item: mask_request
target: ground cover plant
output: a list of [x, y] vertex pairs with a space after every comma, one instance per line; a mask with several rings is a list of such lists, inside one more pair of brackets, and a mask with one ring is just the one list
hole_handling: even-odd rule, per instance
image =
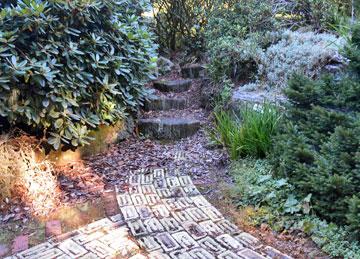
[[312, 196], [308, 195], [302, 199], [295, 196], [296, 188], [289, 179], [277, 177], [271, 164], [266, 160], [245, 159], [233, 163], [230, 171], [234, 177], [235, 181], [235, 186], [231, 192], [237, 205], [245, 211], [248, 223], [254, 225], [268, 224], [274, 230], [280, 232], [284, 230], [297, 232], [300, 230], [311, 237], [312, 240], [324, 251], [329, 255], [333, 257], [348, 258], [358, 258], [360, 254], [360, 244], [349, 239], [350, 230], [346, 227], [342, 227], [322, 220], [314, 215], [312, 208]]
[[85, 1], [32, 1], [20, 1], [14, 6], [1, 9], [0, 16], [0, 104], [0, 115], [2, 119], [39, 135], [44, 135], [50, 145], [57, 150], [61, 145], [78, 146], [88, 143], [90, 130], [95, 129], [101, 124], [114, 124], [128, 114], [137, 110], [147, 93], [143, 85], [151, 78], [154, 66], [156, 46], [153, 42], [145, 21], [140, 15], [147, 5], [147, 1], [99, 1], [95, 0]]

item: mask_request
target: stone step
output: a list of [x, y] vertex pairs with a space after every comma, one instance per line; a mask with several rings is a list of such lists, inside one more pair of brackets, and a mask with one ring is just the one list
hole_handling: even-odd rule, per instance
[[195, 134], [199, 130], [200, 126], [200, 122], [198, 120], [185, 118], [151, 118], [147, 119], [139, 119], [139, 131], [144, 135], [154, 139], [167, 140], [175, 140], [191, 136]]
[[165, 111], [174, 109], [179, 110], [185, 109], [186, 108], [187, 102], [185, 98], [181, 98], [177, 97], [172, 98], [168, 97], [152, 96], [144, 103], [144, 110], [147, 111]]
[[184, 78], [196, 79], [199, 78], [205, 77], [205, 74], [206, 70], [204, 65], [200, 64], [188, 64], [181, 68], [181, 73]]
[[162, 92], [174, 92], [178, 93], [188, 91], [191, 85], [191, 83], [192, 81], [188, 79], [180, 79], [178, 80], [163, 80], [155, 81], [154, 84], [154, 88]]

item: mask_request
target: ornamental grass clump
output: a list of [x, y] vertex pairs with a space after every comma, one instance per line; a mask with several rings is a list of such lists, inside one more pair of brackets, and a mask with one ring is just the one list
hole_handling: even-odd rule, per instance
[[252, 107], [247, 105], [240, 110], [239, 116], [230, 112], [222, 110], [218, 110], [214, 112], [215, 120], [215, 126], [211, 133], [211, 137], [213, 141], [226, 147], [232, 159], [237, 159], [241, 157], [250, 156], [260, 158], [265, 158], [272, 146], [272, 138], [276, 132], [281, 119], [281, 113], [278, 107], [268, 103], [264, 103], [263, 105], [256, 105]]

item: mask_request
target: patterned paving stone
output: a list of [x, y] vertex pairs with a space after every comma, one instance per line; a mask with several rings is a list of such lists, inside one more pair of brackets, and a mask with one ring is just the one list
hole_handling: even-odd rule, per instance
[[97, 240], [94, 240], [84, 245], [85, 249], [86, 249], [94, 254], [98, 256], [98, 258], [104, 258], [108, 257], [115, 256], [116, 253], [115, 250], [101, 242]]
[[253, 236], [249, 234], [244, 232], [245, 233], [238, 234], [240, 235], [235, 236], [235, 238], [247, 247], [253, 249], [257, 249], [261, 247], [261, 244], [259, 240]]
[[182, 224], [183, 228], [196, 240], [203, 238], [207, 235], [207, 231], [206, 233], [205, 229], [195, 222], [186, 222]]
[[273, 248], [269, 246], [266, 246], [264, 250], [266, 255], [271, 258], [284, 259], [290, 259], [292, 258], [288, 256]]
[[149, 259], [171, 259], [170, 256], [165, 253], [164, 253], [160, 251], [153, 251], [155, 252], [151, 252], [149, 255]]
[[264, 257], [258, 253], [254, 251], [249, 249], [246, 249], [241, 251], [237, 254], [242, 258], [247, 259], [265, 259], [265, 257]]
[[188, 197], [200, 195], [200, 193], [195, 186], [190, 186], [192, 185], [184, 187], [183, 186], [183, 190], [185, 194], [185, 195], [190, 196]]
[[208, 215], [203, 212], [200, 208], [190, 208], [185, 210], [185, 212], [187, 212], [192, 219], [196, 222], [199, 222], [204, 221], [209, 219]]
[[151, 218], [144, 221], [144, 224], [149, 234], [150, 233], [156, 233], [164, 231], [164, 227], [163, 226], [159, 221], [157, 218]]
[[124, 206], [126, 207], [121, 207], [120, 209], [125, 220], [125, 221], [129, 221], [134, 220], [139, 218], [139, 215], [135, 207], [136, 206]]
[[162, 224], [167, 232], [172, 233], [177, 232], [183, 229], [179, 222], [177, 221], [173, 218], [163, 218], [165, 219], [160, 219], [161, 224]]
[[184, 232], [179, 232], [172, 234], [172, 236], [177, 242], [182, 247], [186, 249], [189, 249], [194, 248], [199, 246], [199, 245], [187, 232], [183, 231]]
[[226, 251], [227, 250], [223, 247], [217, 242], [212, 238], [208, 237], [205, 238], [198, 241], [201, 247], [202, 247], [207, 251], [217, 255]]
[[132, 194], [131, 197], [131, 199], [134, 205], [136, 206], [140, 206], [148, 203], [147, 202], [147, 201], [144, 195], [145, 194]]
[[142, 248], [143, 247], [146, 251], [150, 252], [155, 251], [161, 249], [161, 247], [160, 245], [153, 236], [147, 236], [139, 238], [139, 242]]
[[73, 240], [77, 243], [81, 245], [83, 245], [94, 240], [96, 240], [103, 236], [104, 236], [105, 233], [102, 231], [97, 231], [90, 234], [81, 234], [74, 237], [73, 236]]
[[219, 228], [225, 233], [235, 234], [240, 232], [240, 231], [237, 226], [233, 224], [227, 220], [223, 220], [216, 223]]
[[213, 207], [201, 207], [201, 209], [210, 219], [214, 221], [218, 221], [224, 219], [223, 215], [216, 209]]
[[140, 217], [140, 219], [147, 219], [152, 217], [153, 215], [153, 213], [150, 207], [146, 205], [140, 205], [142, 206], [137, 206], [135, 207]]
[[228, 234], [224, 234], [224, 235], [219, 236], [215, 238], [220, 244], [228, 249], [235, 251], [237, 251], [245, 247], [237, 240]]
[[190, 176], [180, 176], [179, 178], [179, 182], [182, 187], [193, 186], [193, 183]]
[[10, 258], [52, 259], [75, 258], [91, 259], [100, 258], [149, 259], [233, 259], [237, 258], [248, 259], [280, 258], [285, 259], [292, 258], [270, 247], [263, 247], [259, 240], [251, 235], [240, 231], [237, 226], [229, 221], [201, 195], [188, 175], [184, 171], [159, 169], [152, 170], [146, 169], [130, 174], [126, 187], [116, 187], [113, 195], [118, 207], [114, 214], [72, 232], [60, 235], [44, 243], [16, 254]]
[[147, 201], [150, 206], [157, 205], [155, 204], [160, 204], [161, 202], [161, 201], [158, 195], [156, 194], [148, 194], [146, 195], [145, 196]]
[[64, 252], [64, 253], [73, 258], [77, 258], [87, 253], [87, 250], [82, 246], [78, 244], [71, 239], [69, 239], [64, 241], [58, 245], [58, 248]]
[[117, 196], [117, 200], [120, 207], [133, 205], [130, 195], [126, 194], [120, 194], [118, 195]]
[[45, 242], [45, 243], [35, 246], [29, 249], [18, 254], [17, 255], [18, 258], [34, 258], [41, 257], [42, 254], [46, 253], [46, 251], [49, 251], [53, 249], [54, 247], [53, 245], [48, 242]]
[[212, 221], [210, 220], [207, 221], [201, 222], [199, 224], [209, 235], [214, 236], [218, 236], [224, 233], [221, 228]]
[[227, 251], [221, 254], [216, 258], [220, 259], [238, 259], [239, 257], [240, 256], [231, 251]]
[[142, 174], [141, 177], [141, 184], [144, 185], [152, 184], [153, 183], [153, 179], [154, 179], [152, 174]]
[[156, 194], [156, 190], [154, 186], [152, 185], [143, 185], [141, 189], [143, 194]]
[[178, 178], [176, 177], [171, 177], [167, 178], [167, 184], [168, 188], [180, 187], [180, 183]]
[[139, 185], [133, 185], [129, 187], [129, 194], [138, 194], [142, 193], [142, 187]]
[[170, 212], [167, 207], [166, 205], [161, 204], [159, 205], [153, 206], [152, 208], [153, 214], [154, 212], [155, 217], [160, 218], [158, 219], [170, 217]]
[[190, 217], [190, 215], [185, 211], [172, 211], [171, 214], [174, 218], [176, 220], [180, 223], [188, 222], [189, 221], [193, 221], [192, 217]]
[[215, 257], [209, 252], [203, 248], [196, 248], [190, 251], [189, 250], [189, 254], [193, 257], [191, 258], [202, 259], [215, 259]]
[[144, 235], [148, 233], [142, 221], [138, 220], [136, 221], [127, 223], [130, 228], [131, 232], [135, 237]]
[[161, 233], [157, 235], [156, 234], [156, 239], [159, 243], [165, 252], [173, 251], [174, 250], [181, 247], [179, 245], [169, 233], [163, 232], [165, 233]]

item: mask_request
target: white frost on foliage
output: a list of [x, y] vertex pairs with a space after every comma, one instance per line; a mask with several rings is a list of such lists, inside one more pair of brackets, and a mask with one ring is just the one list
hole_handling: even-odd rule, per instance
[[[282, 87], [286, 86], [287, 81], [293, 73], [302, 73], [310, 77], [317, 77], [323, 69], [328, 67], [329, 64], [336, 64], [335, 67], [339, 64], [346, 64], [346, 59], [340, 55], [339, 50], [346, 44], [345, 40], [334, 35], [327, 33], [301, 32], [295, 31], [295, 32], [287, 30], [282, 33], [280, 41], [272, 45], [261, 55], [258, 70], [259, 78], [264, 79], [269, 86]], [[329, 66], [333, 68], [335, 66]]]

